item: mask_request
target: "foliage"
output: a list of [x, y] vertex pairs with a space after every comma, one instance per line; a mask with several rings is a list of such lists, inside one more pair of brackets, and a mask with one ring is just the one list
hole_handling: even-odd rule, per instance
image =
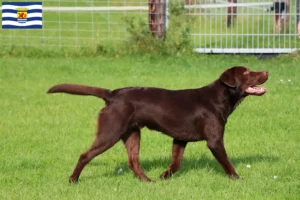
[[190, 54], [192, 53], [191, 40], [190, 36], [188, 36], [193, 19], [193, 18], [186, 15], [182, 4], [170, 3], [169, 14], [169, 26], [166, 32], [165, 38], [161, 39], [155, 39], [152, 35], [144, 18], [128, 17], [124, 17], [123, 20], [128, 32], [128, 39], [122, 42], [112, 43], [106, 43], [96, 42], [95, 46], [87, 47], [80, 47], [74, 48], [62, 47], [58, 48], [38, 46], [34, 47], [28, 46], [14, 46], [14, 45], [0, 49], [0, 56], [21, 57], [43, 57], [47, 58], [68, 57], [92, 57], [101, 56], [114, 57], [120, 55], [124, 56], [127, 55], [175, 55]]
[[126, 47], [130, 46], [127, 51], [128, 54], [140, 54], [163, 55], [178, 55], [187, 53], [191, 53], [192, 49], [189, 35], [190, 31], [190, 27], [192, 23], [193, 19], [192, 17], [185, 15], [185, 10], [183, 4], [170, 3], [169, 14], [169, 22], [164, 39], [158, 39], [154, 38], [149, 30], [148, 25], [141, 19], [137, 20], [133, 17], [129, 18], [124, 18], [124, 20], [127, 25], [127, 29], [130, 34], [129, 42], [126, 42]]

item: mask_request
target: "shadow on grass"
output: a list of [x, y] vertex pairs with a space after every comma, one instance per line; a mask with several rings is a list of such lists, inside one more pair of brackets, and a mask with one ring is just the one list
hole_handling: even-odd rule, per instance
[[[175, 176], [178, 177], [192, 170], [203, 170], [207, 169], [212, 170], [220, 174], [225, 176], [225, 173], [219, 163], [213, 158], [202, 155], [199, 159], [191, 158], [183, 158], [182, 164], [180, 169]], [[251, 155], [244, 157], [232, 157], [231, 160], [234, 166], [237, 167], [241, 164], [251, 164], [263, 162], [277, 162], [279, 159], [279, 157], [270, 156], [256, 155]], [[171, 162], [171, 158], [167, 157], [161, 157], [148, 160], [141, 160], [140, 162], [143, 170], [147, 175], [147, 172], [157, 168], [158, 167], [163, 167], [165, 171]], [[120, 163], [116, 163], [116, 167], [113, 170], [113, 172], [105, 173], [104, 176], [110, 176], [108, 177], [117, 176], [121, 176], [117, 172], [121, 167], [123, 170], [122, 174], [131, 173], [133, 174], [129, 168], [126, 160]], [[89, 163], [93, 166], [99, 166], [105, 164], [100, 162], [93, 163]], [[85, 177], [85, 179], [89, 179], [100, 178], [96, 175]], [[149, 177], [156, 181], [160, 174], [157, 174], [157, 177]], [[162, 173], [163, 171], [159, 172]]]

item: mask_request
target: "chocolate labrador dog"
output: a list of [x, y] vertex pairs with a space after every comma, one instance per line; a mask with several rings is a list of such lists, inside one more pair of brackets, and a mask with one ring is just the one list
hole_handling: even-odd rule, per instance
[[225, 126], [227, 119], [241, 101], [249, 95], [254, 95], [259, 96], [265, 93], [267, 89], [257, 86], [267, 81], [268, 77], [268, 71], [256, 72], [250, 71], [247, 67], [237, 66], [226, 70], [219, 78], [210, 84], [201, 88], [194, 89], [174, 90], [169, 90], [160, 88], [142, 87], [130, 87], [117, 89], [112, 91], [107, 89], [73, 84], [62, 84], [56, 85], [49, 89], [47, 93], [66, 93], [80, 95], [89, 95], [98, 97], [104, 100], [106, 105], [99, 113], [97, 131], [95, 139], [92, 145], [86, 152], [82, 153], [75, 169], [70, 177], [69, 182], [77, 182], [81, 172], [86, 165], [95, 157], [110, 148], [120, 140], [122, 140], [128, 153], [128, 163], [130, 168], [138, 178], [144, 181], [151, 181], [142, 170], [139, 161], [140, 137], [140, 130], [144, 127], [161, 132], [173, 138], [172, 162], [168, 168], [159, 176], [163, 179], [167, 178], [176, 172], [180, 167], [185, 147], [190, 142], [206, 140], [208, 147], [214, 156], [221, 165], [226, 173], [231, 178], [237, 178], [239, 177], [235, 170], [226, 153], [223, 140]]

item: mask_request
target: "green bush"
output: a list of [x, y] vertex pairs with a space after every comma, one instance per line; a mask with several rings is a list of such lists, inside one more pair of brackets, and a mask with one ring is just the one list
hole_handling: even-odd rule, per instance
[[140, 19], [135, 21], [135, 18], [125, 18], [124, 20], [127, 25], [127, 29], [130, 35], [129, 40], [125, 42], [126, 52], [125, 54], [139, 54], [162, 55], [177, 55], [187, 53], [191, 53], [191, 49], [192, 49], [189, 35], [190, 31], [191, 21], [194, 20], [192, 17], [185, 15], [185, 10], [183, 4], [177, 5], [179, 4], [170, 3], [169, 14], [169, 21], [168, 28], [165, 32], [165, 37], [161, 39], [154, 38], [149, 30], [148, 26], [145, 22]]
[[169, 8], [169, 26], [163, 39], [157, 39], [152, 36], [147, 23], [147, 18], [137, 18], [131, 17], [122, 18], [127, 29], [128, 36], [128, 40], [119, 42], [114, 41], [110, 43], [103, 44], [99, 42], [95, 46], [87, 47], [77, 47], [79, 48], [64, 47], [60, 48], [56, 47], [44, 47], [20, 46], [10, 46], [0, 49], [0, 57], [56, 57], [88, 57], [103, 56], [114, 57], [130, 55], [181, 55], [187, 53], [191, 53], [192, 49], [189, 36], [191, 21], [193, 20], [190, 16], [186, 16], [183, 4], [178, 4], [170, 3]]

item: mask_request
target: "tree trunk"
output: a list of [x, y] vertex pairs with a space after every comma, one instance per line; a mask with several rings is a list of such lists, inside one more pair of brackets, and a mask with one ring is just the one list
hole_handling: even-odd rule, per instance
[[165, 34], [165, 19], [166, 15], [165, 10], [165, 0], [149, 0], [148, 5], [149, 3], [149, 10], [148, 14], [149, 28], [155, 38], [163, 38]]

